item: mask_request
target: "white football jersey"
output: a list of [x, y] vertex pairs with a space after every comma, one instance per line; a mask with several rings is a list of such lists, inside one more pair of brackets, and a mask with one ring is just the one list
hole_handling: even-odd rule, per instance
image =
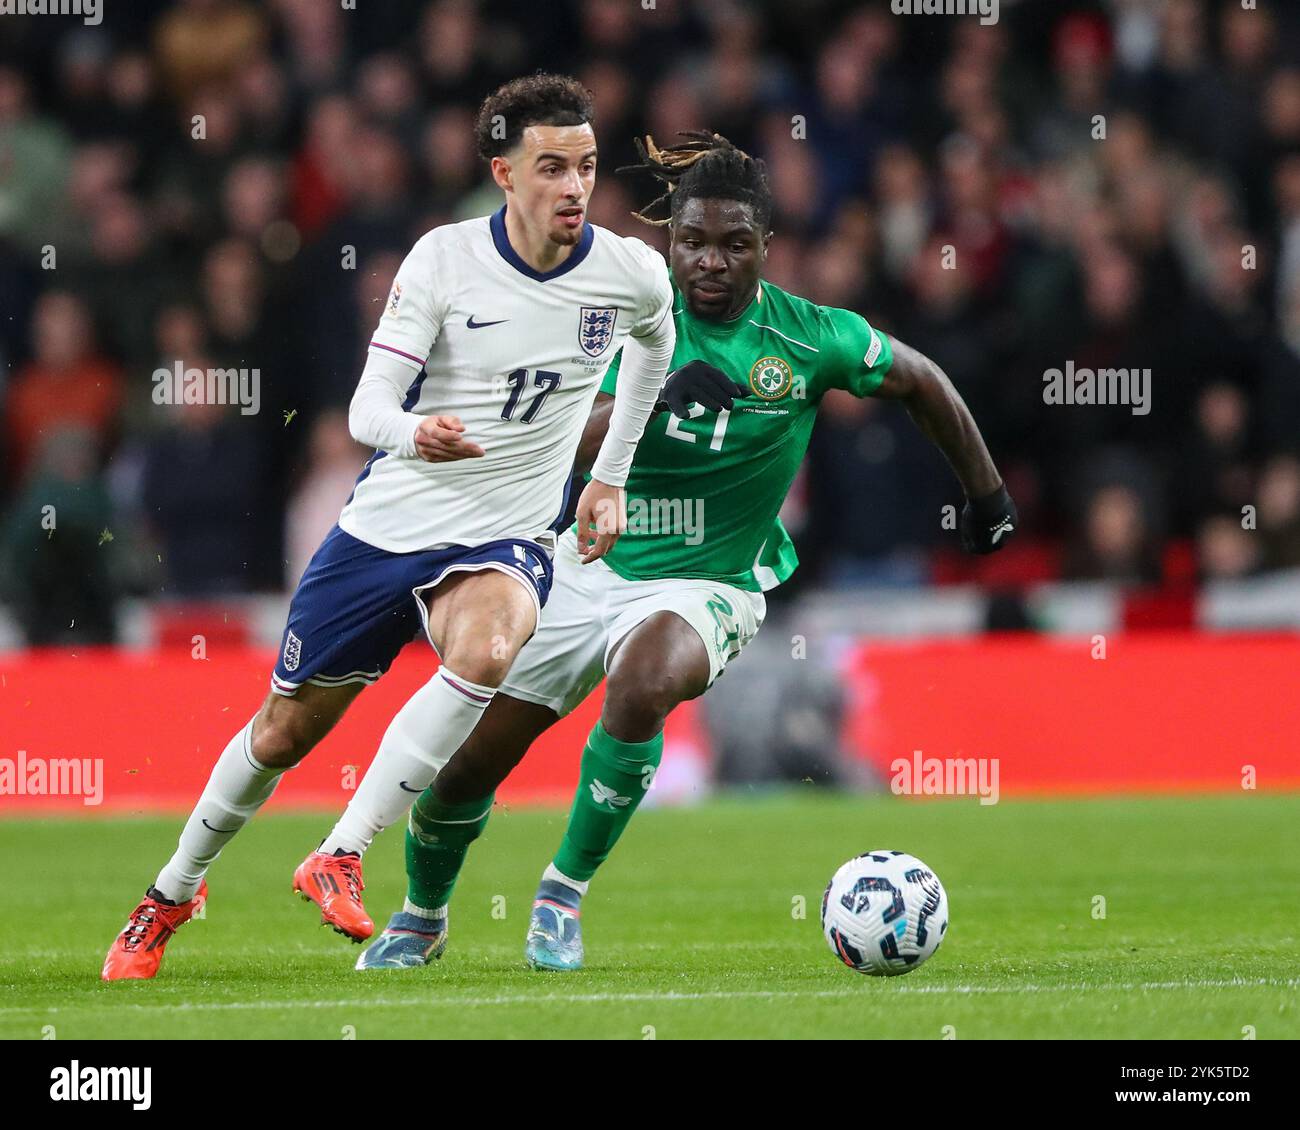
[[402, 408], [419, 415], [456, 415], [465, 426], [464, 437], [485, 449], [484, 457], [440, 464], [377, 451], [365, 468], [338, 520], [342, 530], [391, 553], [457, 544], [470, 545], [507, 537], [538, 538], [560, 518], [576, 449], [604, 373], [628, 335], [647, 336], [663, 321], [672, 305], [671, 287], [664, 259], [644, 242], [588, 224], [569, 257], [553, 271], [537, 273], [516, 254], [508, 241], [503, 208], [493, 216], [437, 227], [418, 240], [401, 266], [368, 350], [405, 361], [413, 378]]

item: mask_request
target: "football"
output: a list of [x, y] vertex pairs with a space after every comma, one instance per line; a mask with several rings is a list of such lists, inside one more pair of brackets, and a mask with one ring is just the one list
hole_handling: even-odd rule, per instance
[[822, 901], [821, 918], [823, 933], [832, 951], [848, 966], [863, 974], [895, 977], [915, 970], [938, 949], [948, 926], [948, 899], [937, 875], [916, 857], [897, 850], [876, 850], [858, 856], [841, 866], [829, 882]]

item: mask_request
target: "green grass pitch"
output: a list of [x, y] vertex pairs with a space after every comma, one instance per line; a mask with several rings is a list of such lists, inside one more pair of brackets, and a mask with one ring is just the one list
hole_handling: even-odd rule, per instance
[[[523, 967], [522, 946], [533, 887], [562, 833], [563, 812], [498, 808], [470, 859], [452, 903], [451, 944], [443, 960], [424, 970], [359, 974], [351, 968], [359, 949], [317, 924], [315, 908], [289, 894], [291, 871], [332, 822], [323, 814], [265, 815], [251, 823], [213, 868], [207, 916], [178, 932], [157, 981], [104, 985], [97, 978], [104, 950], [175, 841], [180, 819], [0, 820], [0, 1038], [60, 1038], [397, 1038], [538, 1037], [1189, 1038], [1300, 1038], [1300, 796], [1246, 793], [1239, 796], [1100, 800], [1007, 801], [983, 808], [972, 799], [910, 802], [887, 796], [821, 795], [810, 792], [734, 795], [691, 808], [642, 812], [593, 886], [583, 913], [588, 969], [576, 974], [541, 974]], [[819, 931], [818, 909], [825, 882], [844, 859], [876, 847], [916, 853], [937, 871], [950, 896], [950, 928], [937, 956], [909, 977], [881, 979], [857, 975], [834, 960]], [[381, 924], [403, 895], [400, 830], [382, 836], [367, 859], [367, 906]]]

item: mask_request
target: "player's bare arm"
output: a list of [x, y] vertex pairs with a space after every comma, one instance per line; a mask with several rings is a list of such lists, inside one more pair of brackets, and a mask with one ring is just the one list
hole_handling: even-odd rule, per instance
[[982, 497], [1001, 486], [1001, 479], [974, 420], [959, 393], [937, 364], [921, 353], [891, 336], [893, 364], [885, 375], [876, 396], [900, 401], [921, 430], [946, 456], [968, 497]]
[[963, 399], [939, 366], [920, 352], [890, 336], [894, 360], [875, 395], [901, 402], [922, 432], [943, 452], [962, 486], [968, 500], [961, 516], [961, 535], [966, 550], [981, 554], [993, 552], [1003, 547], [1018, 523], [1018, 514], [984, 442], [977, 425]]
[[598, 393], [580, 440], [575, 461], [575, 473], [584, 474], [590, 470], [606, 434], [614, 402], [614, 396], [602, 392]]

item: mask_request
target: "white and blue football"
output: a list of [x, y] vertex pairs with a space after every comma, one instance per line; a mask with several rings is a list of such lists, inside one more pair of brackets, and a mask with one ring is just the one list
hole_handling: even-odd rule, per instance
[[948, 899], [937, 875], [916, 857], [896, 850], [878, 850], [860, 855], [842, 865], [832, 878], [823, 897], [821, 912], [822, 931], [832, 951], [848, 966], [863, 974], [894, 977], [914, 971], [937, 950], [948, 927]]

